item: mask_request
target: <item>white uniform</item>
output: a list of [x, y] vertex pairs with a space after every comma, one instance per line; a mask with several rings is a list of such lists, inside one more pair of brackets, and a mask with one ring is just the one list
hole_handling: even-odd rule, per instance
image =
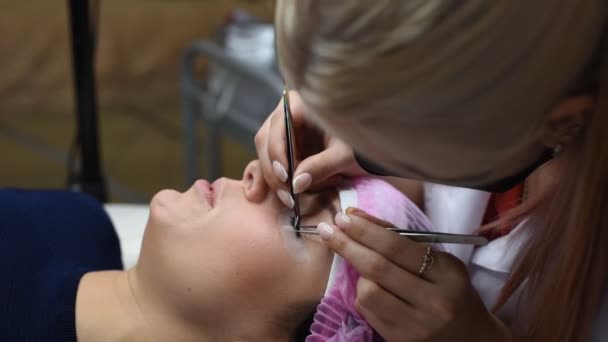
[[[476, 248], [466, 245], [444, 245], [448, 251], [463, 260], [468, 266], [472, 283], [479, 293], [487, 307], [491, 307], [495, 302], [505, 282], [509, 276], [516, 256], [527, 231], [521, 227], [526, 222], [522, 222], [508, 235], [491, 241], [488, 245]], [[472, 234], [480, 226], [490, 197], [489, 193], [480, 191], [427, 183], [425, 183], [425, 211], [436, 229], [442, 232], [462, 234]], [[605, 296], [594, 325], [591, 342], [608, 341], [608, 310], [608, 302]], [[514, 316], [518, 293], [516, 293], [497, 315], [506, 322], [511, 322]]]

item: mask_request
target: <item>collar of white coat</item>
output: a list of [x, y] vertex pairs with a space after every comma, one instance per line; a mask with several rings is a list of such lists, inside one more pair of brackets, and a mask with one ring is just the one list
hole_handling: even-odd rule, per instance
[[[436, 231], [457, 234], [473, 234], [481, 225], [491, 194], [483, 191], [469, 189], [429, 183], [424, 183], [425, 211]], [[466, 264], [472, 263], [478, 266], [498, 272], [510, 272], [515, 259], [522, 244], [525, 230], [520, 228], [527, 222], [523, 221], [510, 234], [491, 241], [487, 245], [475, 248], [469, 245], [444, 244], [447, 251], [461, 259]]]

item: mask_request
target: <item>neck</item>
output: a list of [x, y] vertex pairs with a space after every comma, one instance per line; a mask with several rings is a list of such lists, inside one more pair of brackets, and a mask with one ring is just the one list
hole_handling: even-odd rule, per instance
[[104, 271], [87, 273], [81, 280], [78, 290], [76, 304], [76, 327], [78, 340], [86, 342], [94, 341], [201, 341], [210, 340], [207, 336], [203, 336], [201, 329], [189, 327], [187, 323], [178, 320], [176, 315], [172, 315], [170, 308], [163, 306], [162, 302], [146, 294], [138, 279], [134, 268], [127, 271]]
[[535, 199], [542, 196], [551, 188], [555, 181], [555, 174], [557, 165], [554, 161], [550, 161], [545, 164], [532, 173], [526, 180], [525, 186], [527, 194], [525, 195], [530, 199]]

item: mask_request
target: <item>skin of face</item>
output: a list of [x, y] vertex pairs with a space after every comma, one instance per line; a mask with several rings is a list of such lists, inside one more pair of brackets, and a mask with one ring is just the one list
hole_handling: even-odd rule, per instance
[[[241, 180], [219, 179], [210, 187], [206, 181], [198, 181], [184, 193], [168, 190], [164, 190], [155, 195], [150, 204], [150, 216], [142, 245], [141, 255], [135, 270], [140, 282], [145, 284], [146, 292], [163, 301], [163, 305], [197, 326], [247, 332], [259, 336], [271, 333], [265, 327], [272, 330], [273, 321], [287, 305], [294, 303], [314, 303], [319, 301], [324, 293], [333, 255], [320, 241], [319, 237], [311, 235], [296, 236], [294, 232], [281, 226], [289, 223], [290, 213], [267, 187], [258, 162], [254, 161], [248, 165]], [[322, 221], [332, 220], [336, 210], [337, 194], [333, 192], [301, 196], [301, 205], [304, 215], [303, 224], [316, 224]]]

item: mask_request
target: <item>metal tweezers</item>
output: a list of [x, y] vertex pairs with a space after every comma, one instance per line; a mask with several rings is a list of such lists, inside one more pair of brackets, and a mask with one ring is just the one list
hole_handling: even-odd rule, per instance
[[295, 167], [295, 156], [293, 140], [294, 136], [288, 91], [286, 88], [283, 93], [284, 118], [285, 122], [288, 164], [288, 180], [290, 194], [294, 202], [294, 208], [293, 206], [295, 220], [293, 225], [296, 231], [299, 231], [301, 214], [300, 213], [299, 199], [294, 190], [293, 179]]
[[[405, 236], [416, 242], [429, 243], [438, 243], [461, 244], [468, 244], [478, 246], [486, 245], [488, 241], [485, 237], [477, 235], [456, 234], [432, 232], [424, 232], [412, 230], [395, 228], [385, 228], [402, 236]], [[300, 225], [297, 231], [301, 234], [308, 234], [319, 235], [319, 232], [314, 225]]]

